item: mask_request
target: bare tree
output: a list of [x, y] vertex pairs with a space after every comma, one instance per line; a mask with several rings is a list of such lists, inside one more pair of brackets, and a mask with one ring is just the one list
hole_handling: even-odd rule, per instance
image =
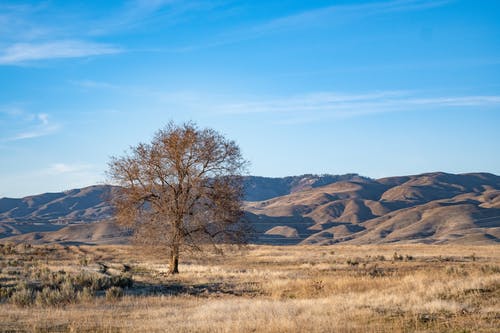
[[114, 200], [118, 224], [132, 228], [136, 240], [145, 244], [166, 246], [169, 252], [170, 261], [169, 270], [172, 274], [178, 273], [179, 252], [187, 248], [201, 250], [203, 245], [210, 244], [217, 250], [221, 243], [240, 243], [245, 241], [249, 230], [242, 219], [242, 208], [243, 186], [242, 177], [246, 164], [237, 145], [212, 129], [199, 129], [194, 123], [185, 123], [179, 126], [171, 123], [156, 133], [151, 143], [147, 144], [142, 143], [132, 148], [129, 155], [111, 158], [108, 174], [112, 180], [121, 186], [121, 190]]

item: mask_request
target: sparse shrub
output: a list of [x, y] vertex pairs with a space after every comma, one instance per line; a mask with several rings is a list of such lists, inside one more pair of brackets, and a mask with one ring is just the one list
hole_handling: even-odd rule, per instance
[[[28, 306], [34, 303], [40, 306], [60, 306], [81, 301], [89, 301], [99, 291], [105, 291], [106, 299], [116, 299], [123, 295], [123, 289], [132, 287], [133, 283], [132, 274], [124, 274], [116, 276], [107, 276], [83, 271], [77, 274], [70, 274], [62, 270], [53, 273], [49, 269], [45, 268], [26, 272], [24, 279], [33, 282], [27, 283], [20, 283], [16, 287], [8, 288], [0, 286], [0, 302], [7, 301], [20, 306]], [[8, 270], [14, 272], [19, 273], [19, 270]]]
[[453, 258], [449, 257], [448, 256], [444, 257], [441, 255], [439, 255], [438, 258], [439, 261], [442, 262], [449, 262], [453, 261]]
[[0, 248], [1, 252], [4, 256], [5, 255], [15, 254], [15, 246], [13, 243], [9, 242], [1, 245], [3, 246], [1, 247]]
[[92, 281], [96, 278], [94, 276], [86, 272], [81, 272], [74, 276], [73, 277], [74, 284], [82, 288], [82, 289], [86, 287], [91, 287], [94, 283], [94, 281]]
[[79, 262], [81, 266], [88, 266], [88, 264], [89, 262], [87, 257], [85, 256], [84, 256], [80, 258]]
[[316, 279], [312, 281], [309, 287], [311, 288], [309, 288], [313, 294], [315, 295], [321, 292], [324, 288], [324, 284], [323, 280]]
[[398, 252], [394, 252], [393, 256], [393, 260], [396, 261], [402, 261], [404, 259], [402, 255], [397, 253]]
[[7, 265], [11, 267], [15, 267], [19, 266], [20, 263], [19, 262], [17, 259], [9, 259], [7, 263]]
[[426, 323], [434, 321], [438, 318], [437, 317], [435, 314], [422, 313], [417, 315], [417, 320], [422, 323]]
[[480, 267], [481, 272], [485, 274], [495, 274], [500, 273], [500, 266], [496, 265], [484, 265]]
[[133, 283], [133, 282], [132, 278], [130, 274], [122, 274], [124, 275], [114, 276], [111, 279], [111, 285], [123, 288], [128, 288], [132, 287]]
[[102, 263], [98, 263], [99, 267], [99, 273], [103, 274], [107, 274], [108, 272], [108, 268], [110, 268], [106, 265]]
[[379, 256], [376, 256], [376, 260], [381, 261], [385, 261], [386, 260], [385, 256], [381, 255], [377, 255]]
[[42, 291], [37, 293], [36, 298], [36, 302], [38, 305], [45, 306], [53, 306], [62, 305], [62, 303], [66, 303], [65, 298], [63, 294], [60, 290], [56, 289], [52, 289], [49, 287], [45, 287]]
[[10, 298], [14, 291], [14, 288], [10, 287], [5, 287], [0, 285], [0, 302], [2, 302]]
[[22, 253], [24, 254], [28, 253], [31, 248], [32, 248], [31, 244], [25, 242], [25, 243], [16, 244], [18, 245], [15, 247], [15, 251], [18, 253]]
[[17, 289], [13, 292], [10, 298], [10, 302], [18, 306], [24, 307], [33, 304], [33, 303], [35, 299], [35, 291], [25, 285], [19, 285]]
[[89, 287], [84, 287], [80, 293], [79, 291], [78, 298], [81, 302], [82, 301], [86, 302], [91, 301], [95, 294]]
[[367, 271], [368, 275], [372, 277], [372, 278], [385, 276], [386, 275], [384, 270], [383, 269], [378, 267], [376, 265]]
[[348, 265], [355, 266], [359, 265], [359, 260], [357, 259], [353, 259], [349, 258], [346, 262]]
[[468, 276], [469, 274], [465, 269], [465, 267], [448, 266], [446, 269], [446, 273], [449, 275], [462, 276]]
[[106, 291], [106, 299], [109, 301], [114, 301], [122, 297], [124, 293], [122, 288], [120, 287], [113, 286], [107, 290]]
[[406, 254], [405, 257], [405, 261], [412, 261], [414, 259], [412, 255]]

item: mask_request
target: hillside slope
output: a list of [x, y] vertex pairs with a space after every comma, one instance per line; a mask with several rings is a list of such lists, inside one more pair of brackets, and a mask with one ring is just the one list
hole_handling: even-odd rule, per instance
[[437, 172], [412, 176], [386, 178], [377, 180], [343, 181], [315, 188], [304, 190], [268, 200], [246, 203], [247, 218], [255, 225], [260, 234], [258, 241], [263, 243], [318, 244], [332, 244], [340, 242], [347, 242], [355, 244], [405, 242], [444, 243], [449, 242], [482, 243], [498, 242], [500, 238], [500, 177], [491, 174], [481, 173], [456, 175]]
[[[246, 201], [244, 205], [246, 219], [253, 225], [255, 232], [254, 242], [268, 244], [330, 244], [341, 243], [361, 244], [405, 242], [410, 243], [460, 243], [475, 244], [498, 243], [500, 239], [500, 176], [485, 173], [452, 174], [438, 172], [418, 175], [386, 178], [375, 180], [353, 174], [341, 176], [319, 176], [309, 175], [281, 178], [245, 177]], [[127, 234], [107, 220], [112, 216], [112, 209], [105, 199], [112, 195], [116, 188], [103, 185], [57, 193], [46, 194], [19, 199], [0, 199], [0, 238], [38, 242], [66, 242], [105, 243], [126, 241]]]

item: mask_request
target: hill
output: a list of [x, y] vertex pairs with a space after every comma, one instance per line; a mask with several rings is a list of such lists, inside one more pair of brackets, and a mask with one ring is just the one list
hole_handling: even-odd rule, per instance
[[274, 243], [330, 244], [342, 242], [357, 244], [404, 242], [442, 243], [452, 242], [481, 243], [498, 242], [500, 235], [500, 176], [483, 173], [457, 175], [442, 173], [429, 173], [415, 176], [395, 177], [374, 180], [364, 179], [360, 181], [342, 181], [285, 195], [268, 200], [246, 203], [247, 218], [251, 220], [261, 235], [257, 240], [263, 243]]
[[[353, 174], [339, 176], [329, 175], [307, 175], [281, 178], [245, 177], [246, 201], [244, 205], [245, 215], [256, 231], [254, 242], [268, 244], [332, 244], [337, 243], [372, 244], [402, 242], [409, 243], [452, 243], [483, 244], [500, 242], [500, 176], [485, 173], [453, 174], [438, 172], [408, 176], [383, 178], [375, 180]], [[110, 197], [116, 189], [105, 184], [59, 193], [50, 193], [18, 199], [0, 198], [0, 236], [10, 240], [27, 240], [35, 242], [84, 242], [95, 243], [124, 242], [127, 235], [108, 221], [112, 214], [112, 209], [105, 199]]]

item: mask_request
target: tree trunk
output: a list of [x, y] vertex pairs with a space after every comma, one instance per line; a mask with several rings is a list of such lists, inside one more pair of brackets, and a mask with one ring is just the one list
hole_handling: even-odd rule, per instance
[[172, 274], [178, 274], [179, 272], [178, 268], [179, 254], [179, 248], [176, 244], [172, 247], [171, 254], [169, 268], [169, 273]]

